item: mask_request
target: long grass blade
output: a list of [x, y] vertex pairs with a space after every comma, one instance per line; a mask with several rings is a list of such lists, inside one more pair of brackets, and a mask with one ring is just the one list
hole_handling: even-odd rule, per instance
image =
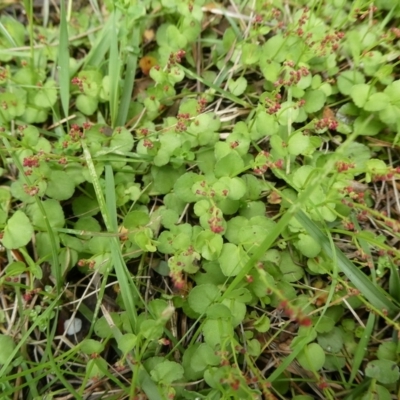
[[348, 383], [351, 384], [355, 378], [366, 354], [368, 350], [368, 344], [371, 338], [371, 335], [375, 324], [376, 318], [375, 314], [370, 313], [368, 317], [367, 323], [363, 333], [357, 345], [356, 351], [355, 351], [353, 360], [352, 361], [352, 365], [350, 377]]
[[381, 310], [386, 309], [390, 315], [397, 313], [400, 309], [396, 306], [390, 298], [390, 295], [381, 288], [373, 284], [370, 279], [349, 260], [336, 246], [332, 248], [331, 244], [315, 223], [300, 209], [296, 215], [297, 219], [311, 236], [321, 245], [327, 256], [331, 258], [336, 257], [339, 268], [372, 305]]
[[58, 60], [59, 77], [60, 93], [61, 104], [64, 115], [64, 117], [68, 117], [69, 110], [70, 88], [69, 54], [68, 43], [68, 27], [66, 11], [65, 4], [65, 0], [61, 0], [60, 7], [60, 24], [59, 37]]
[[118, 126], [123, 126], [126, 122], [127, 117], [131, 101], [135, 78], [136, 71], [137, 67], [139, 50], [140, 38], [140, 26], [135, 26], [131, 36], [131, 40], [132, 52], [128, 55], [127, 59], [124, 82], [122, 92], [116, 124]]
[[118, 112], [120, 77], [121, 65], [119, 52], [118, 47], [118, 34], [117, 17], [116, 12], [113, 12], [111, 19], [112, 22], [109, 41], [110, 41], [110, 54], [108, 66], [109, 71], [110, 93], [110, 98], [109, 103], [110, 109], [111, 123], [112, 127], [116, 127]]

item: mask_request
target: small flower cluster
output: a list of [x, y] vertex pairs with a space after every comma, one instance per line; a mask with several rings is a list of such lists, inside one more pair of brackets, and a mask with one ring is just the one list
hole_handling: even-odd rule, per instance
[[144, 139], [143, 144], [143, 146], [149, 149], [152, 149], [154, 146], [153, 140], [152, 142], [150, 139]]
[[2, 67], [0, 67], [0, 81], [5, 81], [8, 77], [8, 70], [6, 68]]
[[215, 197], [215, 192], [214, 190], [209, 188], [206, 181], [202, 181], [201, 180], [200, 185], [204, 190], [200, 189], [198, 189], [194, 192], [198, 195], [200, 195], [206, 197], [211, 197], [211, 198]]
[[338, 49], [340, 40], [342, 40], [344, 36], [344, 32], [336, 32], [332, 34], [327, 34], [322, 40], [320, 44], [320, 50], [324, 50], [328, 47], [330, 46], [334, 51]]
[[335, 163], [335, 166], [337, 170], [339, 173], [346, 172], [351, 169], [355, 168], [355, 164], [353, 163], [348, 163], [343, 161], [339, 161]]
[[95, 266], [95, 262], [94, 260], [84, 259], [80, 259], [77, 264], [79, 268], [80, 267], [86, 267], [86, 265], [89, 269], [93, 269]]
[[190, 114], [188, 113], [181, 113], [177, 115], [177, 119], [178, 119], [175, 129], [175, 132], [179, 133], [181, 132], [185, 132], [187, 128], [187, 124], [188, 124], [190, 118]]
[[175, 288], [179, 290], [183, 290], [186, 286], [186, 283], [183, 277], [182, 271], [180, 270], [172, 270], [171, 268], [169, 275], [172, 281]]
[[206, 107], [207, 102], [206, 98], [202, 97], [200, 97], [197, 102], [197, 106], [196, 110], [198, 114], [200, 114], [204, 112]]
[[182, 60], [185, 56], [186, 52], [183, 50], [177, 50], [179, 51], [170, 53], [169, 59], [167, 64], [167, 68], [169, 71], [171, 67], [182, 62]]
[[145, 128], [141, 128], [137, 130], [137, 135], [141, 137], [147, 137], [149, 134], [149, 129]]
[[40, 160], [38, 156], [36, 155], [32, 155], [34, 156], [27, 157], [23, 159], [23, 167], [32, 168], [36, 168], [40, 166]]
[[361, 204], [364, 204], [365, 202], [365, 192], [361, 191], [357, 191], [351, 186], [347, 186], [341, 191], [346, 195], [348, 195], [351, 199], [356, 201]]
[[[400, 40], [400, 28], [398, 28], [394, 27], [390, 29], [390, 32], [392, 32], [398, 40], [399, 38]], [[1, 75], [0, 78], [1, 80]]]
[[279, 309], [283, 310], [284, 314], [292, 320], [297, 322], [300, 326], [304, 326], [307, 327], [311, 326], [312, 322], [311, 318], [305, 315], [300, 309], [296, 308], [291, 305], [290, 304], [288, 300], [284, 300], [279, 304], [278, 309]]
[[223, 225], [224, 220], [222, 211], [219, 208], [215, 207], [211, 207], [210, 210], [211, 217], [207, 221], [209, 225], [211, 231], [218, 234], [223, 233], [225, 229]]
[[37, 289], [28, 290], [23, 296], [24, 301], [26, 302], [30, 302], [34, 296], [41, 292], [41, 288], [37, 288]]
[[324, 117], [321, 119], [316, 121], [315, 124], [315, 128], [317, 131], [321, 131], [327, 128], [331, 130], [336, 130], [338, 126], [338, 122], [336, 119], [329, 117]]
[[396, 174], [399, 175], [400, 173], [400, 167], [390, 169], [388, 173], [384, 174], [375, 174], [373, 178], [374, 183], [375, 182], [382, 181], [382, 182], [392, 180]]
[[[62, 142], [62, 147], [65, 149], [69, 148], [70, 144], [73, 143], [75, 144], [80, 142], [81, 139], [84, 138], [84, 132], [80, 126], [76, 124], [72, 124], [69, 132], [66, 138], [67, 139]], [[84, 124], [83, 128], [87, 130], [90, 126], [90, 124]]]
[[280, 100], [281, 96], [282, 95], [278, 94], [275, 97], [276, 101], [268, 98], [265, 98], [265, 102], [267, 109], [268, 114], [273, 115], [271, 114], [276, 114], [281, 108], [281, 104], [277, 101], [276, 100]]
[[[302, 66], [298, 69], [290, 69], [288, 73], [290, 78], [286, 79], [281, 78], [274, 82], [274, 87], [287, 86], [294, 86], [298, 84], [302, 77], [306, 77], [310, 74], [310, 70], [306, 67]], [[288, 64], [288, 61], [286, 64], [290, 66], [295, 64]]]
[[354, 17], [359, 19], [362, 20], [369, 16], [378, 10], [378, 8], [372, 4], [369, 7], [369, 9], [365, 11], [363, 11], [358, 8], [357, 7], [354, 11]]
[[255, 165], [256, 165], [253, 169], [254, 173], [261, 175], [262, 174], [266, 173], [269, 168], [275, 168], [282, 169], [284, 163], [282, 159], [278, 159], [278, 160], [274, 162], [270, 160], [270, 153], [265, 151], [261, 151], [256, 157], [255, 161]]
[[30, 185], [24, 184], [23, 187], [24, 192], [28, 195], [33, 197], [39, 193], [39, 187], [34, 185]]
[[79, 91], [82, 93], [83, 93], [84, 89], [83, 84], [84, 86], [84, 80], [80, 78], [76, 77], [73, 77], [71, 81], [72, 84], [78, 86]]

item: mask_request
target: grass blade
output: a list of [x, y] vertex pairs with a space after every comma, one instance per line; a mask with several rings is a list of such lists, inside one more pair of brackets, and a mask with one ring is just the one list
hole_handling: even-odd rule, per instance
[[355, 351], [354, 357], [353, 359], [350, 377], [348, 383], [351, 384], [355, 378], [362, 363], [365, 355], [366, 355], [368, 347], [367, 347], [369, 342], [371, 338], [372, 331], [374, 327], [376, 318], [375, 314], [371, 313], [370, 312], [366, 326], [359, 342]]
[[[110, 165], [106, 166], [106, 181], [107, 203], [106, 203], [94, 165], [92, 158], [85, 142], [81, 141], [84, 152], [85, 159], [87, 163], [90, 174], [102, 216], [108, 232], [116, 233], [116, 215], [115, 194], [111, 195], [111, 191], [115, 188], [112, 169]], [[117, 237], [112, 237], [110, 245], [114, 268], [120, 285], [122, 297], [127, 311], [131, 318], [132, 328], [136, 324], [137, 314], [135, 303], [133, 295], [137, 290], [124, 261], [121, 253], [119, 241]], [[110, 218], [112, 214], [114, 218]], [[114, 219], [113, 223], [110, 219]]]
[[125, 124], [127, 117], [129, 108], [131, 101], [134, 83], [138, 60], [138, 56], [140, 40], [140, 26], [135, 26], [132, 33], [131, 40], [132, 52], [128, 56], [126, 65], [125, 76], [119, 108], [118, 114], [116, 122], [116, 126], [122, 126]]
[[366, 298], [373, 306], [381, 310], [385, 309], [388, 310], [389, 314], [396, 314], [400, 309], [391, 300], [389, 295], [382, 289], [374, 285], [365, 274], [356, 267], [336, 246], [333, 249], [329, 241], [314, 222], [301, 210], [296, 213], [296, 217], [306, 230], [321, 246], [329, 258], [336, 257], [339, 268], [355, 286]]
[[59, 37], [58, 60], [59, 75], [60, 95], [61, 103], [64, 115], [64, 117], [68, 117], [69, 110], [70, 88], [69, 54], [68, 43], [68, 27], [66, 11], [65, 6], [65, 0], [61, 0], [60, 9], [60, 30]]
[[118, 112], [119, 88], [120, 82], [120, 75], [121, 67], [120, 56], [118, 48], [118, 37], [117, 16], [115, 10], [111, 17], [112, 25], [111, 23], [110, 40], [109, 38], [110, 44], [109, 71], [110, 92], [110, 96], [109, 105], [110, 109], [111, 123], [112, 127], [116, 127], [117, 118]]

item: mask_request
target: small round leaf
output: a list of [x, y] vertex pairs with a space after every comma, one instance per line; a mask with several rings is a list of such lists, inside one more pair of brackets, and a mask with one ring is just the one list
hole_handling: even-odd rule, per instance
[[325, 355], [324, 351], [320, 345], [316, 343], [311, 343], [305, 347], [305, 349], [301, 351], [297, 357], [299, 364], [305, 369], [309, 371], [316, 371], [320, 370], [323, 366], [325, 362]]
[[24, 246], [28, 244], [31, 239], [33, 232], [33, 228], [31, 223], [29, 219], [23, 211], [18, 210], [14, 214], [8, 221], [4, 231], [4, 235], [2, 241], [5, 248], [12, 249], [16, 249]]
[[197, 286], [192, 289], [189, 295], [188, 301], [190, 306], [192, 310], [200, 314], [206, 312], [208, 308], [220, 295], [220, 290], [215, 285], [211, 284], [204, 284]]
[[386, 384], [390, 384], [394, 383], [398, 381], [400, 375], [399, 370], [399, 366], [394, 361], [388, 360], [375, 360], [368, 363], [365, 370], [365, 374], [369, 377], [377, 380], [381, 383]]

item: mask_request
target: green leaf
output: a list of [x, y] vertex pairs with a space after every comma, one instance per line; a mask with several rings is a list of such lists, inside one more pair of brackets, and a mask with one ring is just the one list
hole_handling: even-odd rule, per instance
[[363, 108], [366, 103], [369, 96], [370, 96], [371, 86], [366, 84], [356, 84], [351, 88], [350, 95], [353, 101], [358, 107]]
[[369, 377], [377, 380], [381, 383], [385, 384], [389, 384], [396, 383], [400, 377], [399, 368], [398, 364], [396, 362], [388, 360], [375, 360], [368, 363], [365, 370], [365, 374]]
[[313, 258], [317, 256], [320, 252], [321, 250], [321, 246], [309, 235], [303, 234], [299, 234], [298, 239], [299, 237], [298, 243], [297, 241], [296, 246], [300, 251], [303, 255], [309, 258]]
[[97, 110], [98, 106], [98, 100], [97, 98], [88, 96], [83, 94], [79, 94], [77, 97], [76, 101], [76, 105], [77, 109], [85, 115], [89, 116], [91, 115]]
[[343, 346], [343, 332], [339, 327], [334, 327], [331, 331], [326, 333], [320, 334], [317, 337], [318, 344], [326, 351], [329, 353], [337, 353], [341, 351]]
[[225, 319], [220, 318], [218, 319], [207, 319], [204, 324], [202, 329], [206, 343], [213, 348], [218, 345], [228, 340], [232, 340], [233, 336], [233, 327], [230, 319]]
[[216, 260], [219, 256], [222, 250], [223, 242], [222, 236], [215, 233], [210, 230], [206, 230], [199, 233], [195, 240], [194, 246], [195, 250], [201, 254], [204, 259], [212, 261], [212, 260]]
[[371, 113], [363, 112], [358, 116], [354, 122], [354, 131], [360, 135], [373, 136], [379, 133], [383, 129], [385, 128], [385, 125], [381, 122]]
[[[63, 228], [65, 221], [63, 209], [58, 201], [53, 199], [49, 199], [42, 202], [43, 207], [46, 213], [47, 218], [49, 223], [52, 228]], [[47, 226], [45, 222], [44, 217], [37, 203], [31, 205], [26, 209], [32, 221], [33, 225], [37, 227], [40, 230], [45, 231], [47, 230]]]
[[88, 378], [96, 380], [100, 380], [104, 376], [107, 371], [108, 367], [108, 363], [107, 362], [104, 358], [100, 357], [92, 359], [91, 360], [90, 358], [86, 366], [86, 369]]
[[153, 187], [156, 192], [160, 194], [165, 194], [169, 193], [176, 183], [178, 179], [182, 174], [182, 169], [176, 169], [171, 166], [167, 165], [162, 167], [153, 166], [151, 170], [151, 175], [154, 181]]
[[14, 214], [8, 221], [6, 226], [4, 230], [4, 235], [2, 241], [5, 248], [12, 249], [17, 249], [26, 245], [30, 242], [33, 234], [33, 228], [31, 223], [29, 219], [23, 211], [17, 210]]
[[236, 276], [241, 270], [249, 258], [248, 256], [241, 247], [231, 243], [224, 243], [222, 251], [219, 260], [222, 272], [226, 276]]
[[228, 82], [228, 87], [231, 93], [235, 95], [235, 96], [239, 96], [243, 94], [245, 91], [247, 87], [247, 81], [244, 77], [240, 77], [236, 80], [230, 79]]
[[[94, 331], [97, 336], [101, 338], [107, 338], [107, 337], [112, 335], [112, 330], [109, 323], [106, 318], [103, 316], [102, 317], [98, 319], [95, 323], [94, 327]], [[111, 312], [110, 314], [113, 322], [117, 327], [121, 326], [122, 323], [120, 314], [119, 314], [115, 312]]]
[[262, 315], [257, 321], [255, 321], [253, 325], [255, 329], [259, 332], [263, 333], [267, 332], [270, 328], [271, 324], [270, 320], [266, 315]]
[[126, 333], [118, 339], [118, 347], [122, 352], [125, 355], [134, 349], [136, 345], [137, 341], [137, 336], [132, 333]]
[[383, 360], [387, 360], [396, 361], [397, 356], [396, 355], [397, 344], [393, 341], [394, 342], [384, 342], [380, 344], [378, 348], [377, 355], [378, 359]]
[[140, 211], [132, 211], [125, 216], [123, 224], [125, 228], [129, 229], [133, 229], [138, 227], [147, 225], [150, 221], [150, 217], [149, 216], [146, 212]]
[[51, 172], [49, 179], [46, 191], [46, 195], [56, 200], [62, 201], [63, 200], [67, 200], [72, 197], [75, 190], [75, 186], [73, 180], [71, 180], [69, 176], [66, 172], [62, 171], [55, 170]]
[[80, 348], [83, 353], [88, 355], [95, 354], [100, 354], [104, 349], [104, 344], [98, 341], [91, 339], [84, 339], [80, 344]]
[[231, 298], [229, 299], [223, 299], [222, 304], [226, 306], [230, 310], [231, 314], [231, 323], [234, 328], [238, 326], [238, 325], [242, 323], [246, 315], [246, 306], [243, 302], [239, 301], [236, 299]]
[[281, 256], [281, 261], [279, 267], [280, 271], [282, 272], [283, 276], [282, 280], [286, 282], [295, 282], [301, 279], [304, 275], [304, 269], [293, 262], [291, 255], [287, 252], [283, 252]]
[[278, 115], [278, 120], [279, 124], [285, 126], [289, 125], [295, 121], [299, 114], [299, 110], [295, 103], [291, 101], [286, 101], [281, 104], [281, 108], [277, 115]]
[[312, 343], [308, 345], [298, 354], [297, 359], [300, 365], [305, 369], [309, 371], [319, 371], [323, 366], [325, 362], [325, 352], [319, 344], [316, 343]]
[[369, 97], [363, 108], [367, 111], [375, 112], [383, 110], [389, 106], [389, 97], [384, 93], [375, 93], [370, 96]]
[[9, 358], [12, 354], [16, 346], [14, 341], [11, 336], [6, 335], [4, 334], [0, 334], [0, 346], [1, 350], [0, 355], [0, 365], [6, 364]]
[[255, 125], [256, 129], [251, 131], [251, 140], [258, 140], [265, 137], [274, 135], [278, 132], [279, 126], [275, 116], [269, 114], [264, 110], [258, 111], [256, 116]]
[[48, 108], [52, 107], [55, 103], [57, 99], [57, 95], [56, 82], [52, 79], [50, 79], [46, 81], [42, 88], [38, 88], [38, 93], [35, 95], [34, 102], [35, 105], [42, 108], [43, 107]]
[[262, 47], [262, 58], [269, 60], [273, 60], [277, 62], [283, 62], [285, 59], [287, 51], [284, 45], [286, 40], [282, 34], [276, 34], [267, 40]]
[[177, 196], [183, 201], [187, 203], [193, 203], [197, 201], [198, 197], [194, 194], [192, 190], [192, 186], [197, 182], [201, 181], [205, 178], [193, 172], [188, 172], [184, 174], [177, 179], [174, 185], [174, 191]]
[[175, 381], [179, 380], [183, 378], [184, 371], [182, 366], [174, 361], [165, 360], [160, 363], [156, 365], [154, 369], [150, 373], [151, 377], [155, 382], [159, 382], [163, 384], [170, 384]]
[[254, 43], [245, 43], [242, 48], [241, 61], [246, 65], [252, 65], [257, 63], [259, 59], [260, 55], [260, 49], [258, 45]]
[[152, 319], [147, 319], [142, 322], [140, 326], [140, 332], [143, 336], [144, 337], [149, 340], [156, 340], [160, 339], [163, 333], [163, 326], [159, 322]]
[[209, 366], [218, 366], [221, 360], [220, 357], [215, 354], [215, 350], [205, 343], [202, 343], [195, 351], [191, 358], [190, 364], [191, 368], [195, 371], [203, 371]]
[[219, 178], [219, 177], [228, 176], [233, 177], [237, 175], [244, 170], [244, 161], [237, 152], [233, 151], [227, 155], [218, 160], [215, 166], [215, 176]]
[[363, 74], [355, 69], [351, 69], [353, 70], [348, 70], [341, 73], [339, 75], [337, 79], [337, 85], [340, 92], [344, 95], [350, 95], [353, 86], [357, 84], [362, 84], [365, 82], [365, 78]]
[[302, 154], [309, 148], [310, 144], [310, 137], [307, 135], [303, 134], [303, 132], [298, 132], [290, 136], [288, 146], [288, 150], [291, 155], [298, 155]]
[[118, 152], [127, 152], [131, 151], [134, 143], [134, 140], [132, 134], [124, 127], [118, 127], [114, 129], [109, 146], [113, 151]]
[[316, 89], [318, 90], [308, 90], [305, 95], [304, 98], [305, 102], [304, 109], [307, 113], [314, 113], [320, 110], [324, 107], [326, 99], [326, 97], [325, 93], [321, 90]]
[[205, 313], [209, 306], [214, 302], [215, 302], [220, 295], [220, 290], [215, 285], [211, 284], [203, 284], [195, 287], [190, 291], [188, 299], [189, 305], [192, 309], [194, 311], [200, 314]]

